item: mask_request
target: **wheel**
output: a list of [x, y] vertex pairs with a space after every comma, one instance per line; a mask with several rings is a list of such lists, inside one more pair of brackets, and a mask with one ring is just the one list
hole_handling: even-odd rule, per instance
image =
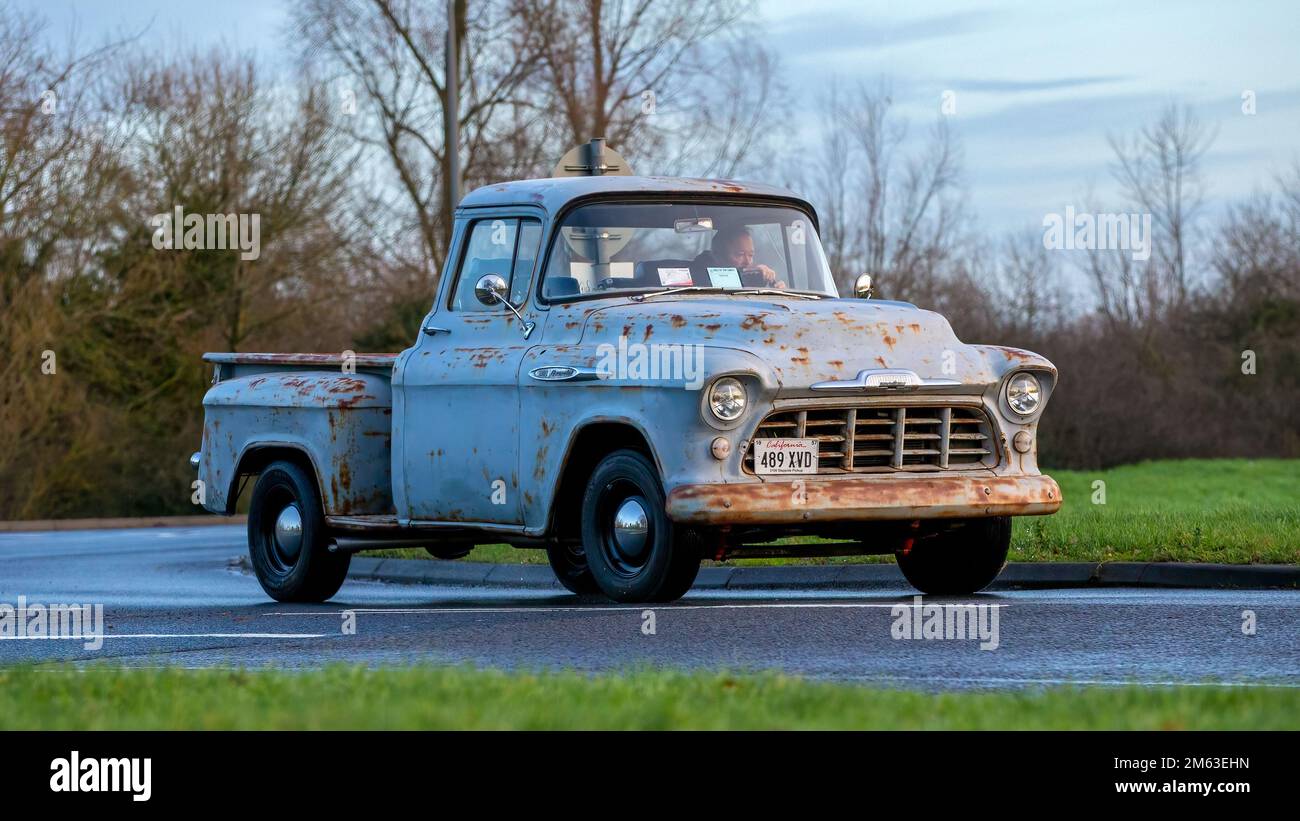
[[685, 594], [697, 575], [701, 558], [699, 540], [690, 532], [674, 526], [665, 513], [665, 497], [656, 471], [650, 460], [637, 451], [621, 450], [610, 455], [598, 464], [586, 486], [581, 515], [583, 549], [594, 582], [606, 596], [622, 603], [671, 601]]
[[549, 563], [557, 578], [564, 587], [573, 593], [581, 595], [594, 593], [599, 590], [588, 565], [582, 545], [564, 545], [548, 544], [546, 550]]
[[329, 553], [322, 507], [314, 479], [305, 469], [293, 462], [277, 461], [268, 466], [261, 474], [254, 488], [248, 520], [250, 559], [259, 582], [269, 597], [282, 602], [322, 602], [333, 596], [343, 584], [350, 562], [350, 553]]
[[991, 584], [1005, 566], [1011, 539], [1011, 517], [992, 517], [970, 520], [930, 538], [918, 539], [909, 551], [895, 553], [899, 568], [910, 583], [923, 593], [939, 595], [962, 595], [976, 592]]

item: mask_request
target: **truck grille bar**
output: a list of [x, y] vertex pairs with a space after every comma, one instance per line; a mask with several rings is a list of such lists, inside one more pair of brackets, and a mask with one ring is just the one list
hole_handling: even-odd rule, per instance
[[[778, 411], [763, 419], [752, 438], [816, 438], [819, 443], [819, 474], [913, 472], [971, 469], [994, 466], [997, 461], [993, 445], [993, 428], [982, 409], [966, 406], [860, 406], [845, 408], [825, 408]], [[750, 446], [744, 455], [743, 465], [746, 472], [755, 473], [753, 450]]]

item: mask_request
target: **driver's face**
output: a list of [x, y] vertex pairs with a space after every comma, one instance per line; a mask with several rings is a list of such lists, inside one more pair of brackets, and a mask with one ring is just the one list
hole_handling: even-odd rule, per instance
[[725, 258], [730, 264], [740, 268], [752, 267], [755, 254], [754, 243], [752, 237], [743, 235], [732, 241], [726, 251]]

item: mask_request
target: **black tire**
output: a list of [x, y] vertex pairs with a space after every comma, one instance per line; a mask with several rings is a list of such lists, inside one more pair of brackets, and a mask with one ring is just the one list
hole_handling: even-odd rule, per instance
[[[261, 474], [253, 490], [248, 520], [248, 534], [250, 558], [259, 583], [270, 597], [280, 602], [322, 602], [333, 596], [344, 582], [351, 558], [349, 553], [330, 553], [321, 501], [314, 479], [308, 471], [294, 462], [278, 461], [268, 466]], [[301, 534], [296, 552], [286, 545], [292, 539], [281, 539], [276, 526], [283, 512], [291, 506], [297, 508]]]
[[[680, 598], [691, 587], [698, 572], [701, 556], [698, 539], [687, 530], [674, 526], [666, 515], [665, 496], [656, 470], [650, 460], [636, 450], [619, 450], [601, 461], [588, 481], [583, 497], [581, 516], [582, 543], [588, 566], [597, 586], [609, 598], [623, 603], [665, 602]], [[631, 501], [645, 520], [643, 535], [629, 536], [626, 530], [620, 538], [614, 527], [615, 514]]]
[[992, 517], [970, 520], [932, 537], [917, 539], [909, 551], [895, 553], [899, 568], [912, 586], [923, 593], [937, 595], [967, 595], [983, 589], [993, 582], [1006, 564], [1011, 538], [1011, 517]]
[[661, 592], [661, 597], [656, 601], [673, 601], [682, 597], [691, 589], [698, 574], [704, 554], [703, 549], [704, 543], [696, 531], [677, 527], [674, 538], [676, 543], [673, 549], [682, 553], [680, 561], [676, 563], [668, 581]]
[[598, 587], [588, 565], [583, 549], [580, 545], [548, 544], [546, 550], [549, 563], [557, 578], [564, 587], [575, 594], [584, 595], [595, 593], [599, 591]]

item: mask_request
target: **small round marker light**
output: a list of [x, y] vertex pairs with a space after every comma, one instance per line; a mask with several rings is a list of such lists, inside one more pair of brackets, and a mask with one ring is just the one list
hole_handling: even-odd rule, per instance
[[712, 440], [710, 451], [713, 457], [721, 462], [729, 456], [731, 448], [729, 441], [725, 438], [720, 436]]
[[1016, 451], [1020, 453], [1028, 453], [1032, 447], [1032, 437], [1028, 431], [1021, 430], [1013, 438], [1013, 445]]

